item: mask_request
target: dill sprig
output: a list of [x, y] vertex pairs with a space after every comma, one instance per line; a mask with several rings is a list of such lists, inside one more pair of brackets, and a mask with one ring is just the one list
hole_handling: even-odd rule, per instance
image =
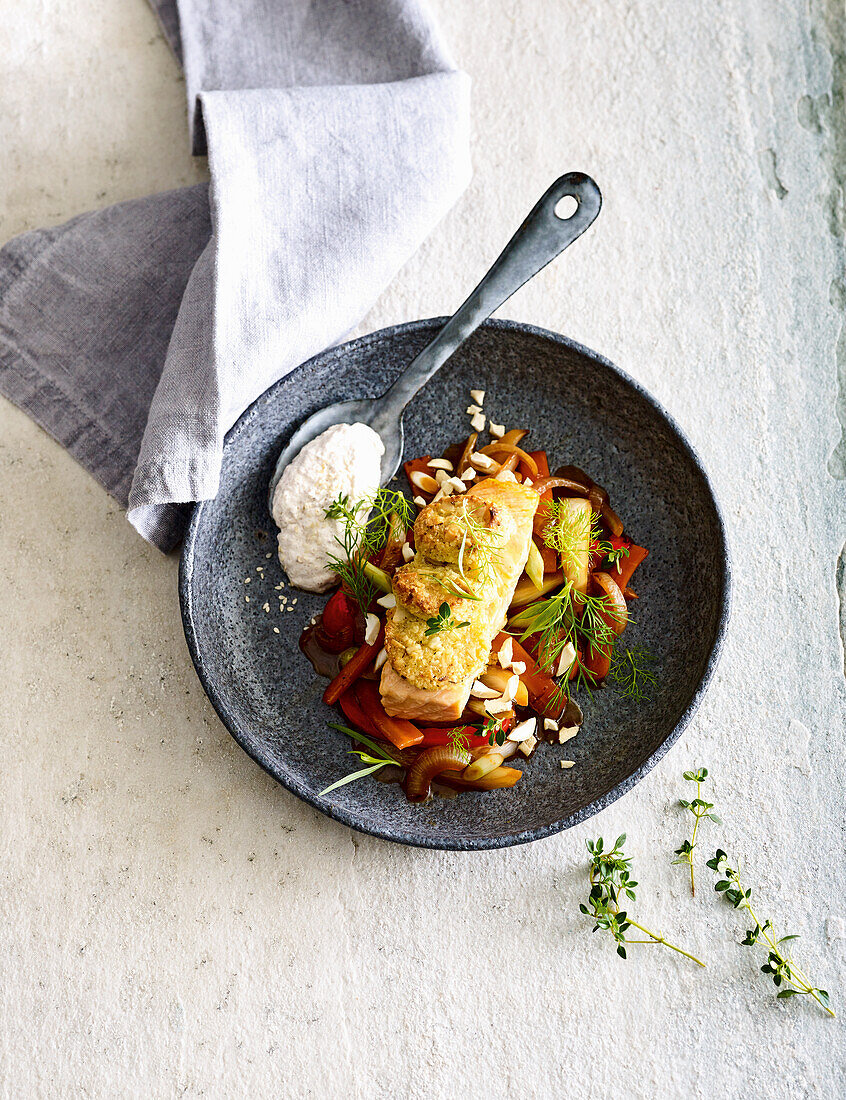
[[[625, 857], [622, 847], [627, 837], [623, 834], [616, 839], [611, 851], [604, 851], [604, 843], [601, 837], [595, 842], [588, 840], [586, 844], [591, 857], [589, 869], [590, 892], [586, 903], [579, 904], [580, 912], [595, 919], [593, 931], [602, 930], [610, 932], [617, 944], [617, 953], [622, 959], [627, 959], [626, 944], [662, 944], [704, 967], [702, 961], [630, 918], [627, 912], [620, 909], [619, 902], [622, 895], [632, 901], [636, 900], [635, 887], [639, 884], [630, 877], [631, 859]], [[644, 939], [631, 939], [625, 934], [632, 926], [650, 938]]]
[[474, 601], [481, 601], [482, 597], [470, 591], [463, 588], [449, 577], [439, 575], [433, 571], [419, 570], [418, 575], [427, 578], [453, 596]]
[[458, 622], [454, 617], [448, 603], [445, 602], [440, 605], [437, 616], [425, 620], [428, 628], [425, 632], [424, 637], [433, 636], [443, 632], [447, 632], [459, 629], [464, 628], [470, 625], [469, 621]]
[[376, 493], [357, 502], [351, 502], [348, 495], [339, 495], [324, 512], [327, 519], [342, 521], [342, 536], [335, 538], [341, 548], [342, 554], [330, 556], [326, 566], [338, 575], [343, 585], [363, 612], [367, 611], [376, 593], [376, 587], [364, 570], [364, 563], [384, 546], [391, 532], [392, 516], [396, 517], [405, 532], [413, 523], [414, 513], [413, 506], [401, 492], [381, 487]]
[[725, 851], [718, 849], [713, 858], [707, 861], [707, 866], [723, 877], [714, 886], [735, 909], [745, 909], [755, 923], [755, 928], [747, 931], [741, 945], [752, 947], [763, 940], [768, 949], [767, 962], [760, 968], [763, 973], [770, 975], [775, 986], [779, 989], [777, 999], [787, 999], [800, 995], [810, 995], [831, 1017], [835, 1015], [829, 1004], [829, 992], [812, 985], [807, 977], [780, 945], [799, 938], [796, 934], [776, 937], [772, 922], [768, 919], [763, 922], [756, 916], [750, 901], [752, 890], [743, 886], [737, 870], [728, 865], [728, 857]]
[[700, 820], [704, 817], [718, 824], [722, 824], [721, 819], [716, 815], [710, 812], [714, 805], [705, 801], [701, 797], [701, 786], [709, 774], [707, 768], [701, 768], [696, 771], [685, 771], [682, 776], [685, 780], [696, 783], [696, 796], [691, 802], [680, 798], [679, 805], [690, 812], [694, 818], [694, 824], [690, 840], [685, 839], [675, 853], [679, 858], [671, 862], [675, 865], [685, 864], [689, 866], [691, 893], [695, 896], [694, 866], [693, 857]]
[[494, 580], [494, 566], [499, 560], [499, 548], [501, 541], [501, 535], [483, 524], [469, 511], [467, 497], [461, 497], [461, 511], [455, 514], [453, 521], [462, 533], [457, 565], [459, 574], [471, 590], [476, 591], [465, 569], [465, 557], [469, 545], [475, 552], [471, 572], [476, 580], [484, 587]]
[[649, 698], [657, 684], [657, 678], [650, 668], [655, 659], [645, 647], [637, 645], [626, 646], [620, 645], [614, 649], [608, 677], [620, 695], [639, 703]]
[[538, 635], [537, 653], [539, 666], [547, 672], [555, 669], [564, 650], [570, 643], [576, 651], [590, 646], [607, 654], [613, 645], [616, 634], [604, 617], [613, 613], [608, 596], [592, 596], [575, 591], [572, 581], [567, 581], [559, 591], [528, 604], [512, 617], [511, 624], [521, 632], [518, 640], [522, 642], [533, 636]]

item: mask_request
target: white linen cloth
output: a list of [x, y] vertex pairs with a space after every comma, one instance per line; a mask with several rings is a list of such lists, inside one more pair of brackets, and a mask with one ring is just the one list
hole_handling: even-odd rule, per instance
[[212, 497], [217, 492], [224, 434], [258, 394], [303, 360], [344, 337], [459, 196], [470, 178], [468, 79], [455, 69], [423, 4], [415, 0], [158, 0], [153, 5], [177, 56], [184, 60], [193, 151], [208, 151], [212, 183], [126, 203], [74, 219], [63, 227], [23, 234], [0, 251], [0, 391], [31, 414], [128, 507], [128, 517], [144, 538], [167, 550], [180, 540], [188, 502]]

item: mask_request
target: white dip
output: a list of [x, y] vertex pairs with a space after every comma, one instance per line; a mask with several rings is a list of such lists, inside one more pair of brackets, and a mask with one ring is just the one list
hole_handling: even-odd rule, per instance
[[285, 469], [274, 493], [272, 505], [273, 517], [279, 528], [277, 555], [293, 586], [316, 592], [326, 591], [338, 578], [327, 566], [328, 558], [343, 556], [336, 537], [343, 539], [344, 522], [325, 518], [326, 509], [340, 496], [348, 496], [351, 506], [374, 494], [380, 486], [380, 462], [385, 449], [380, 436], [366, 424], [335, 425], [307, 444]]

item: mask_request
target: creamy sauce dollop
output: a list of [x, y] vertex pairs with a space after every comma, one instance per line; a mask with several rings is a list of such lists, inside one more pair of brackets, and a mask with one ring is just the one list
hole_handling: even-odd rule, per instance
[[278, 543], [279, 560], [292, 585], [313, 592], [324, 592], [337, 581], [337, 575], [326, 567], [328, 558], [342, 555], [337, 538], [343, 538], [344, 522], [325, 518], [325, 511], [340, 496], [348, 496], [351, 506], [375, 494], [380, 485], [381, 458], [385, 448], [379, 435], [366, 424], [335, 424], [305, 446], [285, 469], [275, 489], [272, 505], [273, 517], [279, 528]]

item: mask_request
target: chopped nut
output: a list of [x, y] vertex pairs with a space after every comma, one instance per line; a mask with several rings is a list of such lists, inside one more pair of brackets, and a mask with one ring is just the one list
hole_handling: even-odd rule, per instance
[[530, 477], [526, 476], [523, 481], [523, 484], [528, 487], [532, 487], [534, 483]]
[[574, 738], [580, 732], [580, 726], [574, 726], [570, 727], [564, 727], [559, 730], [559, 736], [558, 738], [560, 745]]
[[559, 762], [562, 769], [569, 769], [575, 766], [575, 761], [563, 760]]
[[[492, 470], [496, 464], [494, 460], [491, 457], [480, 452], [473, 452], [470, 457], [470, 461], [484, 470]], [[478, 429], [479, 431], [483, 430], [484, 424]]]
[[485, 415], [481, 412], [474, 413], [471, 419], [471, 425], [473, 429], [478, 432], [484, 431], [486, 420]]
[[475, 389], [470, 391], [470, 395], [472, 400], [481, 406], [483, 404], [485, 397], [485, 392], [487, 391]]
[[443, 487], [444, 483], [449, 480], [449, 476], [444, 469], [437, 469], [435, 473], [435, 479], [439, 486]]
[[380, 606], [386, 609], [392, 609], [396, 607], [396, 599], [393, 593], [388, 593], [377, 599], [376, 603]]
[[498, 691], [487, 686], [479, 680], [475, 680], [470, 691], [471, 696], [482, 699], [491, 699], [501, 697]]
[[521, 661], [512, 661], [511, 666], [512, 671], [516, 673], [519, 676], [526, 672], [526, 663]]
[[436, 492], [438, 485], [437, 481], [432, 477], [424, 472], [415, 470], [411, 472], [409, 480], [413, 486], [422, 491], [428, 493], [432, 493]]
[[374, 668], [377, 672], [386, 663], [387, 657], [387, 650], [383, 647], [377, 656], [374, 663]]
[[476, 478], [476, 471], [471, 467], [460, 473], [461, 480], [465, 482], [469, 482]]
[[553, 719], [549, 718], [544, 718], [544, 730], [558, 730], [558, 726], [557, 722]]
[[406, 563], [412, 561], [415, 556], [415, 552], [409, 543], [405, 542], [401, 549], [402, 557]]
[[426, 506], [426, 502], [424, 498], [420, 496], [413, 496], [413, 503], [417, 505], [417, 506], [421, 508]]
[[491, 714], [498, 714], [510, 710], [512, 701], [502, 696], [485, 701], [485, 709]]
[[520, 677], [516, 674], [509, 677], [503, 694], [512, 700], [513, 700], [519, 688], [520, 682]]
[[453, 464], [448, 459], [442, 458], [437, 458], [435, 459], [431, 459], [428, 464], [431, 469], [446, 471], [453, 471]]
[[513, 655], [513, 640], [509, 635], [502, 644], [498, 653], [498, 660], [501, 667], [506, 668], [511, 666]]
[[568, 642], [563, 648], [560, 656], [555, 674], [556, 677], [561, 677], [571, 668], [577, 656], [576, 650], [572, 643]]
[[520, 723], [506, 736], [508, 740], [516, 742], [521, 742], [533, 736], [536, 728], [536, 718], [532, 717]]
[[482, 408], [475, 404], [470, 404], [466, 410], [467, 414], [473, 415], [478, 414], [483, 412]]
[[534, 736], [530, 736], [518, 744], [519, 751], [528, 757], [537, 745], [537, 740]]
[[489, 421], [489, 428], [491, 435], [495, 437], [500, 438], [505, 434], [505, 429], [504, 425], [499, 425]]
[[377, 616], [369, 612], [366, 617], [365, 635], [364, 639], [366, 644], [373, 645], [378, 637], [380, 628], [380, 622]]
[[516, 477], [512, 470], [502, 469], [495, 476], [496, 480], [512, 482], [516, 482]]
[[463, 480], [456, 477], [450, 477], [443, 487], [450, 486], [454, 493], [461, 493], [466, 491], [466, 486]]

